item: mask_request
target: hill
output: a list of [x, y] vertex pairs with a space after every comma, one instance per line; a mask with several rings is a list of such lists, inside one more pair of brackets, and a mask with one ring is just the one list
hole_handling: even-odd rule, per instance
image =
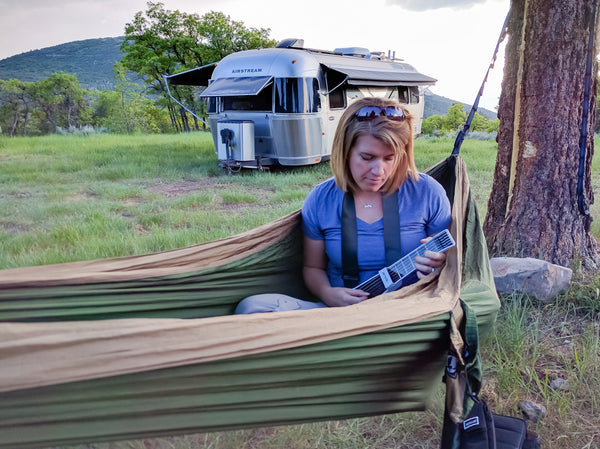
[[[59, 45], [31, 51], [0, 60], [0, 79], [6, 80], [14, 78], [23, 81], [35, 82], [47, 78], [53, 73], [60, 71], [76, 75], [82, 88], [105, 90], [114, 88], [114, 74], [112, 70], [115, 63], [123, 57], [120, 47], [124, 40], [123, 36], [75, 41]], [[424, 116], [428, 117], [435, 114], [445, 115], [449, 107], [457, 101], [437, 95], [426, 88], [425, 111]], [[490, 119], [496, 119], [496, 113], [479, 107], [478, 112]], [[465, 110], [469, 111], [471, 106], [465, 104]]]
[[[446, 115], [449, 107], [454, 104], [460, 102], [441, 96], [435, 94], [429, 89], [425, 89], [425, 100], [424, 117], [426, 118], [432, 115]], [[476, 111], [491, 121], [497, 119], [497, 112], [480, 107]], [[468, 114], [470, 112], [472, 105], [468, 104], [462, 103], [465, 110]]]
[[32, 51], [27, 52], [0, 60], [0, 79], [6, 80], [15, 78], [20, 80], [34, 82], [47, 78], [53, 73], [61, 71], [76, 75], [82, 87], [86, 89], [94, 89], [105, 90], [114, 88], [114, 74], [112, 70], [115, 63], [123, 57], [120, 47], [124, 39], [123, 37], [111, 37], [76, 41]]

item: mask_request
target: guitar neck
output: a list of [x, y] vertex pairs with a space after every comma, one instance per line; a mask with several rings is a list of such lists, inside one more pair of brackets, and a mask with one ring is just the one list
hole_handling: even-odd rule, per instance
[[383, 269], [376, 275], [354, 288], [368, 292], [370, 297], [376, 296], [387, 291], [392, 291], [401, 287], [402, 280], [416, 271], [414, 263], [417, 256], [423, 256], [425, 251], [442, 252], [446, 251], [456, 244], [448, 230], [445, 230], [432, 237], [432, 238], [409, 253], [390, 266]]
[[430, 240], [418, 247], [408, 254], [404, 256], [386, 269], [392, 270], [398, 273], [399, 277], [403, 278], [413, 273], [416, 269], [414, 263], [417, 256], [423, 256], [426, 251], [441, 252], [447, 251], [451, 246], [447, 246], [448, 242], [446, 241], [445, 236], [439, 233]]

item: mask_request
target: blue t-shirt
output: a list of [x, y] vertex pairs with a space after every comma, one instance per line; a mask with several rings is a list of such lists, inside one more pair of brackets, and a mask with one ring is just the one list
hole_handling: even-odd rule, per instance
[[[419, 182], [410, 178], [403, 183], [398, 191], [401, 247], [402, 255], [408, 254], [421, 244], [422, 239], [448, 228], [451, 221], [451, 208], [444, 189], [437, 181], [425, 174], [419, 174]], [[344, 192], [336, 186], [333, 177], [313, 188], [306, 198], [302, 209], [303, 229], [306, 236], [313, 240], [324, 240], [328, 259], [327, 273], [332, 287], [343, 287], [341, 245], [341, 221]], [[368, 280], [386, 266], [383, 224], [383, 218], [371, 224], [357, 218], [358, 247], [357, 252], [360, 282]]]

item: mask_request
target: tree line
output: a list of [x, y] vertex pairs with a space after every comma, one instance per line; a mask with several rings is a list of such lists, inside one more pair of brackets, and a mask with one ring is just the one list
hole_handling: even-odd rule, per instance
[[117, 78], [117, 89], [104, 91], [83, 89], [75, 75], [62, 72], [54, 73], [46, 79], [36, 82], [26, 82], [15, 79], [5, 81], [0, 79], [0, 130], [2, 134], [10, 136], [36, 136], [62, 132], [101, 130], [113, 133], [132, 133], [136, 132], [151, 133], [170, 132], [171, 126], [168, 115], [163, 109], [157, 108], [154, 101], [145, 96], [143, 90], [137, 85], [127, 80], [122, 70]]
[[[127, 77], [127, 71], [122, 62], [115, 65], [115, 90], [86, 90], [81, 87], [76, 75], [58, 72], [43, 80], [36, 82], [26, 82], [15, 79], [5, 81], [0, 79], [0, 131], [7, 136], [35, 136], [61, 132], [79, 131], [85, 129], [103, 130], [112, 133], [160, 133], [198, 129], [200, 124], [190, 120], [190, 115], [171, 103], [163, 90], [162, 79], [156, 78], [152, 87], [144, 89]], [[462, 104], [456, 103], [449, 108], [447, 115], [432, 115], [423, 121], [422, 132], [427, 135], [436, 135], [449, 133], [458, 129], [464, 124], [467, 116]], [[490, 120], [476, 112], [469, 130], [489, 133], [498, 131], [498, 120]], [[182, 100], [191, 95], [190, 89], [170, 87]], [[193, 101], [188, 98], [188, 104], [193, 105]], [[154, 92], [152, 96], [148, 96], [148, 91]], [[204, 112], [196, 110], [198, 116]]]
[[[446, 115], [442, 115], [434, 114], [424, 119], [422, 125], [422, 133], [428, 135], [446, 134], [457, 130], [463, 126], [467, 118], [467, 114], [464, 109], [462, 103], [455, 103], [449, 107]], [[475, 112], [469, 128], [471, 131], [488, 133], [497, 132], [499, 127], [499, 119], [490, 120], [479, 113]]]

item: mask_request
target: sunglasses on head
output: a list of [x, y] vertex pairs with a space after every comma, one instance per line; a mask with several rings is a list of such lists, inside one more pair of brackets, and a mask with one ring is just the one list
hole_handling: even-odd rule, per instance
[[374, 119], [378, 117], [385, 117], [390, 120], [397, 121], [402, 121], [406, 119], [406, 116], [403, 109], [401, 107], [395, 106], [382, 107], [376, 106], [364, 106], [356, 112], [355, 116], [358, 121], [369, 121]]

